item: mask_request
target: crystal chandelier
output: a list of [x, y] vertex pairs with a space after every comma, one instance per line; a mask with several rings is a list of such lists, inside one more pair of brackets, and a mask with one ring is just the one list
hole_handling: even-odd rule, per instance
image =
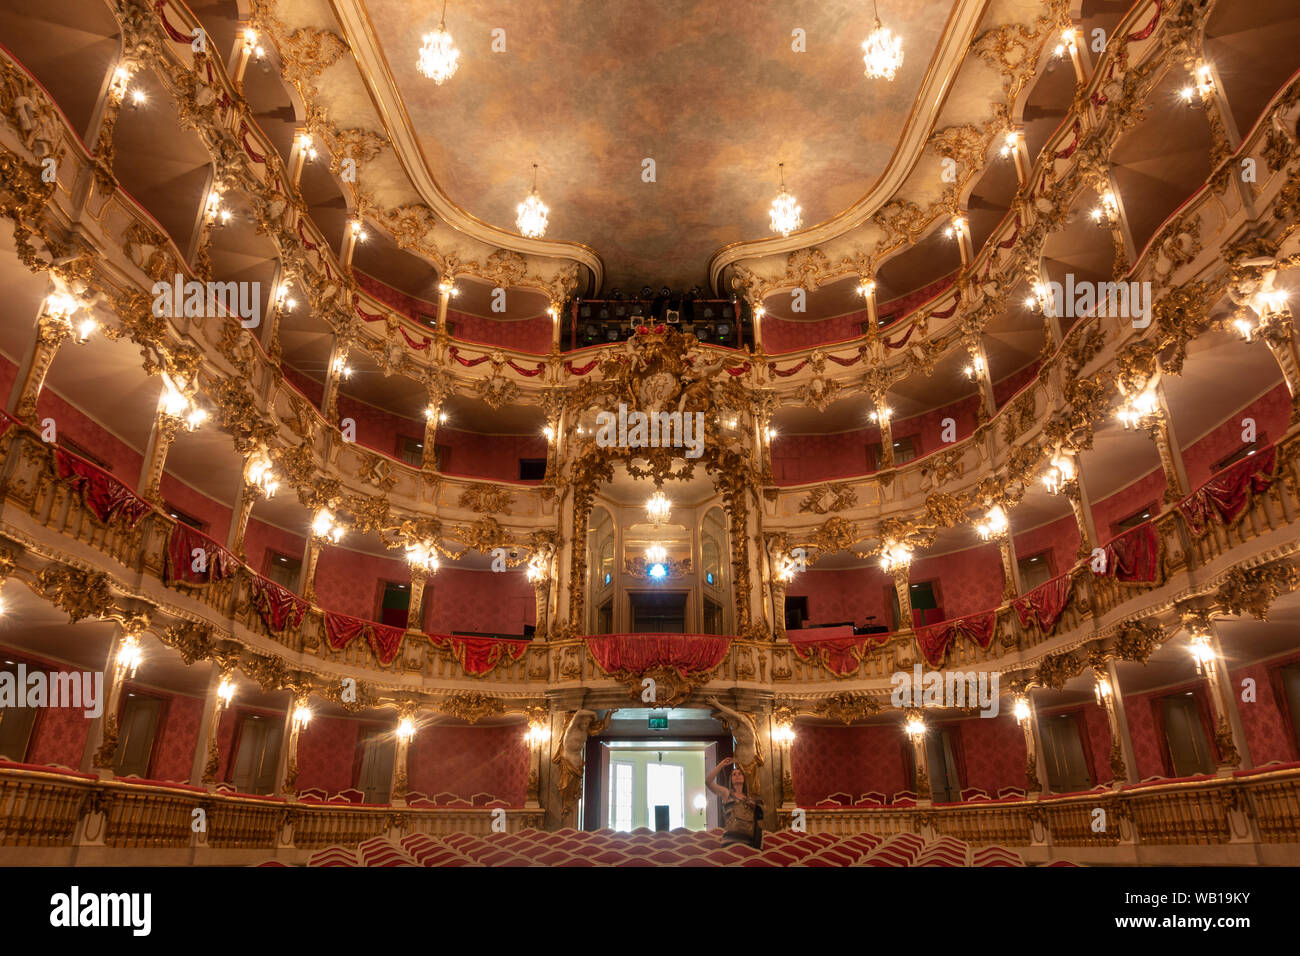
[[671, 504], [662, 491], [657, 491], [647, 500], [646, 509], [649, 520], [657, 526], [665, 522], [669, 517], [671, 510]]
[[783, 169], [784, 163], [778, 165], [781, 172], [781, 187], [778, 196], [772, 201], [770, 213], [770, 226], [772, 231], [785, 237], [801, 227], [801, 209], [797, 204], [796, 199], [787, 192], [785, 187]]
[[892, 81], [903, 62], [902, 38], [893, 34], [889, 29], [882, 27], [878, 12], [878, 8], [873, 0], [873, 9], [875, 13], [874, 29], [863, 43], [865, 74], [868, 78]]
[[546, 218], [550, 211], [537, 193], [537, 164], [533, 162], [533, 188], [526, 199], [515, 207], [515, 224], [526, 239], [539, 239], [546, 234]]
[[440, 86], [455, 73], [458, 66], [459, 52], [454, 46], [452, 37], [445, 29], [445, 16], [446, 4], [444, 0], [442, 19], [438, 31], [424, 34], [422, 38], [423, 44], [419, 52], [417, 63], [417, 70]]

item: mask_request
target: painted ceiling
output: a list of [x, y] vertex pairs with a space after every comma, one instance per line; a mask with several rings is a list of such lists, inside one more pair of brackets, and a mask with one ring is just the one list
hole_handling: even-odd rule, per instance
[[[831, 218], [862, 198], [886, 168], [954, 5], [954, 0], [879, 0], [882, 20], [905, 37], [905, 64], [893, 83], [864, 78], [861, 44], [874, 25], [870, 2], [793, 3], [757, 0], [728, 4], [698, 0], [582, 0], [545, 4], [500, 0], [448, 4], [447, 27], [461, 53], [457, 75], [439, 87], [414, 69], [422, 34], [437, 27], [441, 4], [396, 0], [365, 0], [365, 8], [430, 173], [451, 200], [477, 219], [514, 231], [515, 207], [530, 191], [533, 162], [539, 165], [538, 191], [551, 210], [547, 238], [581, 241], [594, 249], [606, 263], [604, 290], [666, 284], [679, 289], [706, 284], [708, 258], [725, 244], [769, 236], [768, 207], [778, 188], [778, 162], [784, 162], [787, 186], [800, 202], [805, 227]], [[493, 30], [504, 30], [505, 52], [493, 52]], [[796, 28], [804, 32], [806, 52], [793, 52]], [[654, 160], [654, 183], [644, 181], [645, 159]]]

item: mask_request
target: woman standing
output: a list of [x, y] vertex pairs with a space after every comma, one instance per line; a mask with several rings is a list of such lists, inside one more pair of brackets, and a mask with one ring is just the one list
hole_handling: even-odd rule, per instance
[[[723, 828], [722, 847], [742, 843], [761, 849], [763, 809], [761, 801], [749, 798], [746, 778], [742, 771], [729, 756], [722, 761], [707, 775], [708, 787], [722, 800]], [[721, 784], [717, 779], [730, 767], [730, 790]]]

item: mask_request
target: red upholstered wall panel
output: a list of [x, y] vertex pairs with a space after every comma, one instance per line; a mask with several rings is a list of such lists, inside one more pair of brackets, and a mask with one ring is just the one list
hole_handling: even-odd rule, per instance
[[1291, 406], [1289, 392], [1284, 382], [1228, 418], [1184, 450], [1184, 459], [1189, 481], [1194, 489], [1212, 477], [1215, 464], [1236, 451], [1242, 446], [1242, 420], [1248, 417], [1255, 419], [1256, 436], [1274, 442], [1285, 433], [1288, 427]]
[[862, 475], [871, 471], [867, 453], [868, 446], [880, 441], [879, 428], [868, 428], [846, 432], [829, 434], [777, 435], [772, 444], [772, 468], [778, 484], [790, 484]]
[[6, 407], [17, 376], [17, 368], [16, 364], [3, 355], [0, 355], [0, 401], [4, 402]]
[[1035, 359], [1035, 361], [994, 383], [993, 388], [995, 403], [999, 409], [1004, 405], [1035, 378], [1041, 363]]
[[[510, 348], [515, 350], [544, 355], [549, 351], [552, 341], [552, 319], [545, 314], [526, 319], [500, 320], [457, 312], [448, 309], [448, 321], [454, 324], [455, 338], [463, 341]], [[569, 331], [567, 322], [561, 333]], [[562, 335], [561, 342], [567, 345], [567, 340]]]
[[808, 597], [808, 624], [824, 624], [850, 621], [859, 625], [867, 624], [869, 615], [875, 615], [874, 625], [892, 627], [892, 604], [886, 604], [886, 588], [892, 588], [892, 580], [876, 565], [861, 568], [840, 570], [820, 570], [813, 568], [796, 576], [788, 587], [787, 596]]
[[1055, 521], [1015, 535], [1012, 540], [1017, 559], [1022, 560], [1045, 551], [1049, 552], [1049, 561], [1053, 575], [1063, 574], [1077, 562], [1075, 557], [1080, 541], [1077, 522], [1072, 514]]
[[894, 420], [891, 431], [895, 441], [906, 438], [920, 439], [915, 442], [918, 457], [924, 457], [941, 450], [949, 444], [943, 441], [944, 419], [953, 418], [955, 425], [955, 440], [959, 441], [969, 436], [975, 429], [977, 412], [980, 402], [979, 395], [974, 393], [943, 408], [916, 416]]
[[526, 795], [529, 764], [529, 753], [521, 723], [491, 727], [428, 726], [421, 729], [412, 743], [408, 756], [409, 789], [432, 797], [439, 793], [450, 792], [468, 800], [478, 793], [488, 793], [512, 806], [522, 806]]
[[44, 388], [38, 398], [38, 418], [54, 418], [58, 437], [70, 438], [88, 452], [104, 462], [112, 473], [134, 491], [138, 482], [142, 466], [142, 455], [58, 396], [49, 388]]
[[218, 543], [225, 546], [232, 518], [232, 510], [164, 472], [160, 485], [164, 502], [205, 523], [203, 531]]
[[512, 636], [522, 636], [524, 624], [535, 624], [535, 600], [532, 587], [521, 568], [498, 573], [448, 567], [444, 565], [425, 585], [425, 626], [428, 631], [438, 633], [464, 631]]
[[343, 718], [318, 717], [314, 718], [300, 734], [298, 742], [298, 789], [320, 788], [330, 795], [354, 786], [353, 770], [358, 738], [359, 721]]
[[419, 442], [423, 441], [425, 424], [423, 419], [416, 420], [399, 416], [341, 394], [337, 400], [340, 420], [351, 418], [357, 424], [355, 437], [357, 443], [391, 458], [398, 457], [398, 435], [410, 437]]
[[994, 544], [983, 544], [963, 551], [932, 557], [922, 557], [912, 563], [909, 579], [912, 584], [936, 579], [939, 583], [937, 596], [943, 612], [942, 619], [951, 619], [994, 608], [1002, 602], [1003, 574], [1000, 552]]
[[[305, 553], [305, 537], [255, 519], [250, 519], [245, 534], [245, 547], [248, 563], [257, 573], [265, 574], [268, 550], [272, 550], [295, 559], [301, 559]], [[254, 514], [258, 510], [255, 505]]]
[[315, 584], [317, 600], [324, 608], [367, 620], [378, 620], [382, 580], [410, 584], [410, 567], [402, 558], [389, 558], [349, 550], [344, 547], [327, 546], [322, 548], [316, 571]]
[[44, 708], [37, 716], [28, 749], [27, 762], [40, 765], [52, 764], [79, 770], [91, 721], [84, 716], [84, 710], [69, 708]]
[[[1300, 759], [1300, 748], [1297, 744], [1293, 725], [1285, 698], [1279, 694], [1271, 673], [1281, 662], [1298, 663], [1300, 659], [1291, 658], [1273, 662], [1259, 662], [1230, 672], [1230, 687], [1236, 696], [1237, 704], [1253, 763], [1257, 766], [1273, 761], [1291, 762]], [[1251, 677], [1255, 682], [1255, 702], [1242, 702], [1242, 680]]]
[[1084, 717], [1086, 721], [1088, 736], [1087, 743], [1091, 744], [1093, 765], [1095, 772], [1093, 784], [1107, 784], [1114, 780], [1110, 765], [1110, 752], [1111, 740], [1109, 726], [1105, 712], [1092, 700], [1084, 704]]
[[285, 380], [319, 409], [322, 401], [324, 388], [322, 383], [302, 373], [285, 363], [281, 366], [284, 374]]
[[1144, 694], [1138, 695], [1124, 694], [1125, 711], [1136, 760], [1138, 780], [1142, 780], [1155, 776], [1165, 776], [1162, 754], [1166, 744], [1158, 732], [1153, 707], [1159, 706], [1158, 697], [1168, 692], [1162, 690], [1159, 695]]
[[445, 473], [462, 476], [488, 478], [511, 481], [519, 481], [519, 462], [521, 458], [543, 459], [547, 457], [546, 439], [539, 433], [535, 435], [484, 435], [461, 431], [451, 427], [456, 422], [450, 422], [445, 426], [438, 427], [435, 444], [448, 447], [448, 457], [442, 469]]
[[1163, 471], [1158, 468], [1106, 498], [1093, 502], [1093, 513], [1096, 531], [1104, 543], [1116, 535], [1111, 525], [1128, 517], [1138, 509], [1150, 505], [1154, 505], [1153, 518], [1163, 506], [1163, 495], [1166, 485]]
[[181, 695], [168, 696], [164, 723], [155, 739], [149, 774], [153, 779], [185, 783], [189, 781], [200, 730], [204, 716], [204, 701], [199, 698]]
[[1026, 764], [1024, 738], [1021, 728], [1009, 711], [1001, 710], [996, 717], [967, 719], [957, 722], [965, 758], [966, 781], [964, 786], [983, 789], [991, 796], [995, 796], [1000, 789], [1008, 787], [1026, 788], [1025, 768]]
[[864, 793], [875, 791], [889, 797], [901, 790], [910, 788], [910, 781], [905, 782], [901, 743], [902, 734], [897, 726], [830, 727], [798, 724], [792, 750], [792, 772], [798, 805], [809, 807], [837, 792], [848, 793], [856, 799]]
[[786, 320], [770, 314], [762, 319], [762, 333], [764, 349], [771, 354], [785, 352], [856, 339], [862, 336], [862, 323], [867, 320], [867, 311], [863, 310], [820, 320]]

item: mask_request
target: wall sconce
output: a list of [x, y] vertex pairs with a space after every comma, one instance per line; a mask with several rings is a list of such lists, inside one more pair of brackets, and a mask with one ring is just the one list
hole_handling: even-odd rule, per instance
[[914, 744], [918, 742], [925, 737], [927, 730], [926, 724], [920, 713], [914, 711], [909, 714], [904, 725], [904, 731]]
[[783, 746], [787, 746], [791, 744], [795, 738], [795, 732], [792, 723], [780, 723], [775, 726], [772, 735], [773, 741], [779, 745]]
[[1075, 53], [1077, 49], [1077, 32], [1075, 28], [1072, 27], [1062, 30], [1061, 40], [1056, 46], [1053, 53], [1059, 58]]
[[1029, 721], [1032, 711], [1027, 697], [1020, 695], [1014, 697], [1013, 708], [1013, 716], [1022, 726]]
[[949, 227], [944, 232], [945, 237], [951, 239], [957, 239], [963, 234], [966, 228], [966, 220], [960, 216], [954, 216], [951, 220]]
[[1290, 293], [1284, 289], [1270, 289], [1256, 294], [1250, 301], [1249, 308], [1258, 317], [1254, 320], [1244, 311], [1233, 321], [1233, 325], [1246, 342], [1251, 342], [1258, 333], [1275, 319], [1282, 319], [1283, 327], [1289, 322], [1291, 317], [1287, 303]]
[[1113, 694], [1113, 690], [1107, 677], [1097, 674], [1095, 676], [1094, 691], [1097, 702], [1099, 706], [1106, 707], [1109, 700]]
[[115, 68], [108, 92], [110, 100], [116, 103], [121, 103], [127, 95], [132, 73], [132, 69], [124, 64]]
[[1018, 148], [1023, 135], [1021, 131], [1013, 129], [1006, 134], [1003, 145], [1000, 151], [1002, 158], [1008, 158], [1014, 155]]
[[1003, 507], [996, 505], [988, 511], [984, 520], [976, 525], [976, 530], [982, 540], [987, 541], [1004, 537], [1009, 529], [1009, 522]]
[[525, 738], [532, 747], [539, 747], [545, 743], [550, 737], [550, 730], [546, 723], [538, 721], [539, 722], [530, 722]]
[[344, 379], [349, 379], [353, 371], [348, 364], [346, 355], [339, 355], [334, 360], [332, 367], [335, 373]]
[[248, 483], [255, 488], [268, 500], [274, 497], [278, 484], [274, 477], [272, 462], [264, 451], [258, 451], [250, 461], [248, 467]]
[[1181, 91], [1181, 95], [1184, 101], [1193, 106], [1207, 99], [1214, 93], [1216, 88], [1213, 77], [1213, 71], [1208, 63], [1200, 63], [1192, 73], [1192, 83]]
[[547, 557], [541, 553], [535, 553], [528, 559], [526, 570], [526, 574], [528, 582], [537, 582], [546, 579], [549, 575]]
[[192, 432], [202, 425], [207, 419], [207, 412], [195, 403], [165, 378], [162, 402], [162, 413], [168, 417], [179, 420], [186, 431]]
[[395, 732], [398, 739], [404, 743], [409, 743], [415, 735], [416, 727], [414, 720], [411, 717], [407, 716], [401, 718]]
[[214, 188], [209, 194], [205, 208], [205, 219], [211, 225], [219, 227], [229, 223], [232, 218], [232, 212], [222, 206], [222, 192], [218, 189]]
[[1119, 220], [1119, 210], [1117, 198], [1112, 191], [1106, 190], [1099, 198], [1099, 205], [1092, 210], [1091, 216], [1094, 221], [1100, 225], [1114, 226]]
[[764, 437], [767, 443], [769, 444], [777, 437], [778, 433], [773, 427], [767, 426], [764, 430]]
[[884, 406], [870, 413], [870, 420], [878, 424], [884, 424], [891, 420], [893, 412], [889, 406]]
[[556, 435], [555, 427], [548, 425], [543, 428], [543, 434], [548, 442], [554, 442]]
[[1148, 390], [1136, 396], [1128, 398], [1118, 411], [1117, 416], [1126, 430], [1148, 424], [1155, 420], [1159, 417], [1158, 402], [1154, 393]]
[[314, 713], [306, 702], [299, 702], [294, 710], [292, 717], [293, 725], [295, 730], [300, 730], [308, 726]]
[[368, 239], [368, 235], [365, 230], [362, 220], [358, 217], [352, 217], [349, 222], [349, 228], [355, 242], [364, 242]]
[[1056, 495], [1075, 477], [1076, 471], [1073, 459], [1068, 455], [1062, 453], [1053, 457], [1047, 470], [1042, 477], [1043, 484], [1049, 494]]
[[288, 280], [281, 283], [277, 289], [276, 296], [276, 304], [287, 311], [293, 311], [297, 304], [296, 300], [289, 295], [291, 288], [291, 284]]
[[122, 637], [117, 653], [114, 666], [118, 680], [133, 678], [143, 659], [143, 651], [137, 636], [133, 634], [127, 634]]
[[1204, 632], [1198, 632], [1193, 634], [1192, 638], [1189, 644], [1189, 651], [1194, 660], [1198, 676], [1212, 676], [1217, 658], [1210, 635]]
[[406, 546], [406, 558], [413, 570], [427, 574], [436, 573], [440, 566], [436, 546], [430, 542], [417, 542]]
[[873, 279], [863, 278], [857, 289], [858, 294], [865, 298], [870, 298], [876, 292], [876, 283]]
[[982, 356], [975, 354], [972, 358], [972, 362], [965, 367], [963, 371], [966, 377], [973, 382], [977, 380], [984, 372], [984, 362]]
[[343, 527], [335, 523], [332, 513], [327, 509], [321, 509], [314, 517], [311, 528], [313, 535], [318, 539], [324, 542], [338, 544], [345, 532]]
[[243, 35], [243, 44], [245, 49], [254, 57], [260, 61], [265, 57], [265, 48], [258, 42], [259, 38], [256, 30], [252, 28], [245, 28]]
[[897, 570], [909, 568], [912, 555], [911, 548], [904, 544], [896, 542], [886, 542], [882, 548], [881, 557], [881, 567], [887, 574]]
[[227, 674], [222, 676], [217, 689], [218, 710], [229, 706], [235, 694], [236, 688], [235, 684], [231, 676]]
[[300, 152], [304, 157], [305, 162], [312, 162], [318, 158], [318, 154], [314, 147], [313, 137], [308, 133], [300, 133], [297, 138], [297, 145]]

